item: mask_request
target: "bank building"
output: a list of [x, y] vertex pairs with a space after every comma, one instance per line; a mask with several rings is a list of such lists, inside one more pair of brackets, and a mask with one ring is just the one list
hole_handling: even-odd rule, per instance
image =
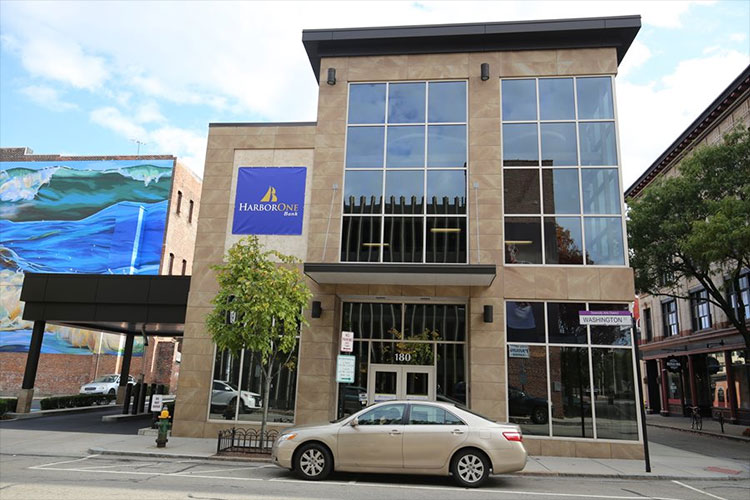
[[[293, 123], [210, 123], [193, 270], [189, 292], [173, 432], [180, 436], [209, 437], [233, 425], [251, 427], [261, 419], [256, 403], [261, 396], [259, 359], [249, 350], [237, 356], [217, 351], [204, 325], [218, 286], [210, 267], [220, 263], [227, 249], [246, 234], [258, 234], [263, 245], [297, 257], [314, 296], [306, 313], [310, 325], [301, 329], [294, 363], [283, 367], [272, 382], [269, 406], [270, 428], [329, 421], [358, 410], [366, 404], [400, 397], [454, 402], [494, 419], [520, 424], [529, 454], [640, 459], [643, 453], [631, 329], [615, 326], [580, 326], [579, 311], [627, 311], [634, 300], [633, 273], [628, 264], [615, 81], [616, 71], [640, 27], [640, 16], [372, 28], [304, 30], [301, 39], [319, 86], [317, 121]], [[342, 332], [353, 332], [354, 377], [351, 383], [336, 383], [337, 356], [341, 353]], [[238, 390], [253, 397], [231, 406], [222, 393]]]

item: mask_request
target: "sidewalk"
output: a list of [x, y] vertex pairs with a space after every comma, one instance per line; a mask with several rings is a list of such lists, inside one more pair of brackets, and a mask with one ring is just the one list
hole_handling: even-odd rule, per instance
[[709, 417], [703, 417], [703, 426], [701, 431], [691, 429], [691, 417], [671, 416], [666, 417], [658, 414], [652, 414], [646, 416], [647, 425], [650, 426], [690, 432], [735, 440], [750, 443], [750, 437], [746, 437], [742, 435], [749, 426], [732, 424], [725, 422], [724, 427], [724, 433], [722, 434], [719, 422]]

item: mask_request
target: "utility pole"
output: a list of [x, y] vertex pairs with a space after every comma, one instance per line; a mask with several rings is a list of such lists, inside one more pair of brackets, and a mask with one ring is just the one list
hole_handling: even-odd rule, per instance
[[137, 144], [137, 155], [140, 155], [140, 148], [143, 144], [145, 146], [147, 143], [141, 141], [137, 139], [131, 139], [131, 142], [133, 142]]

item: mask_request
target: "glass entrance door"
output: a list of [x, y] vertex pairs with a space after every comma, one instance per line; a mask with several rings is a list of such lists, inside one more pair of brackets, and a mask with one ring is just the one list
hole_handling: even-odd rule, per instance
[[370, 364], [368, 385], [368, 404], [392, 400], [420, 400], [435, 401], [435, 366], [427, 366]]

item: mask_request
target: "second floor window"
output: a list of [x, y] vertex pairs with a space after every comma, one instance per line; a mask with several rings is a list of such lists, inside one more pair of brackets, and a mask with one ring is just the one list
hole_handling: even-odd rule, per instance
[[378, 262], [467, 263], [467, 81], [414, 82], [350, 84], [349, 91], [341, 247], [340, 261]]
[[706, 290], [702, 290], [696, 292], [690, 293], [691, 317], [693, 331], [703, 330], [711, 327], [711, 317], [708, 299], [708, 294]]
[[177, 194], [176, 209], [176, 213], [179, 214], [181, 213], [181, 209], [182, 197], [183, 196], [181, 191], [178, 191]]
[[188, 222], [191, 223], [193, 218], [194, 205], [194, 201], [193, 200], [189, 200], [189, 207], [188, 218]]
[[651, 314], [651, 310], [652, 309], [648, 308], [644, 310], [644, 315], [643, 320], [644, 322], [643, 329], [645, 333], [645, 340], [650, 341], [653, 339], [652, 320]]
[[677, 307], [675, 299], [662, 303], [663, 336], [667, 337], [679, 334]]
[[168, 268], [168, 275], [172, 275], [173, 273], [174, 259], [175, 257], [173, 253], [169, 253]]
[[182, 261], [181, 271], [181, 275], [186, 275], [187, 262], [184, 258]]
[[[739, 295], [742, 299], [744, 311], [744, 317], [745, 321], [750, 320], [750, 273], [740, 276], [739, 283], [740, 288]], [[733, 309], [739, 318], [739, 305], [738, 294], [733, 285], [731, 280], [727, 282], [728, 297]]]

